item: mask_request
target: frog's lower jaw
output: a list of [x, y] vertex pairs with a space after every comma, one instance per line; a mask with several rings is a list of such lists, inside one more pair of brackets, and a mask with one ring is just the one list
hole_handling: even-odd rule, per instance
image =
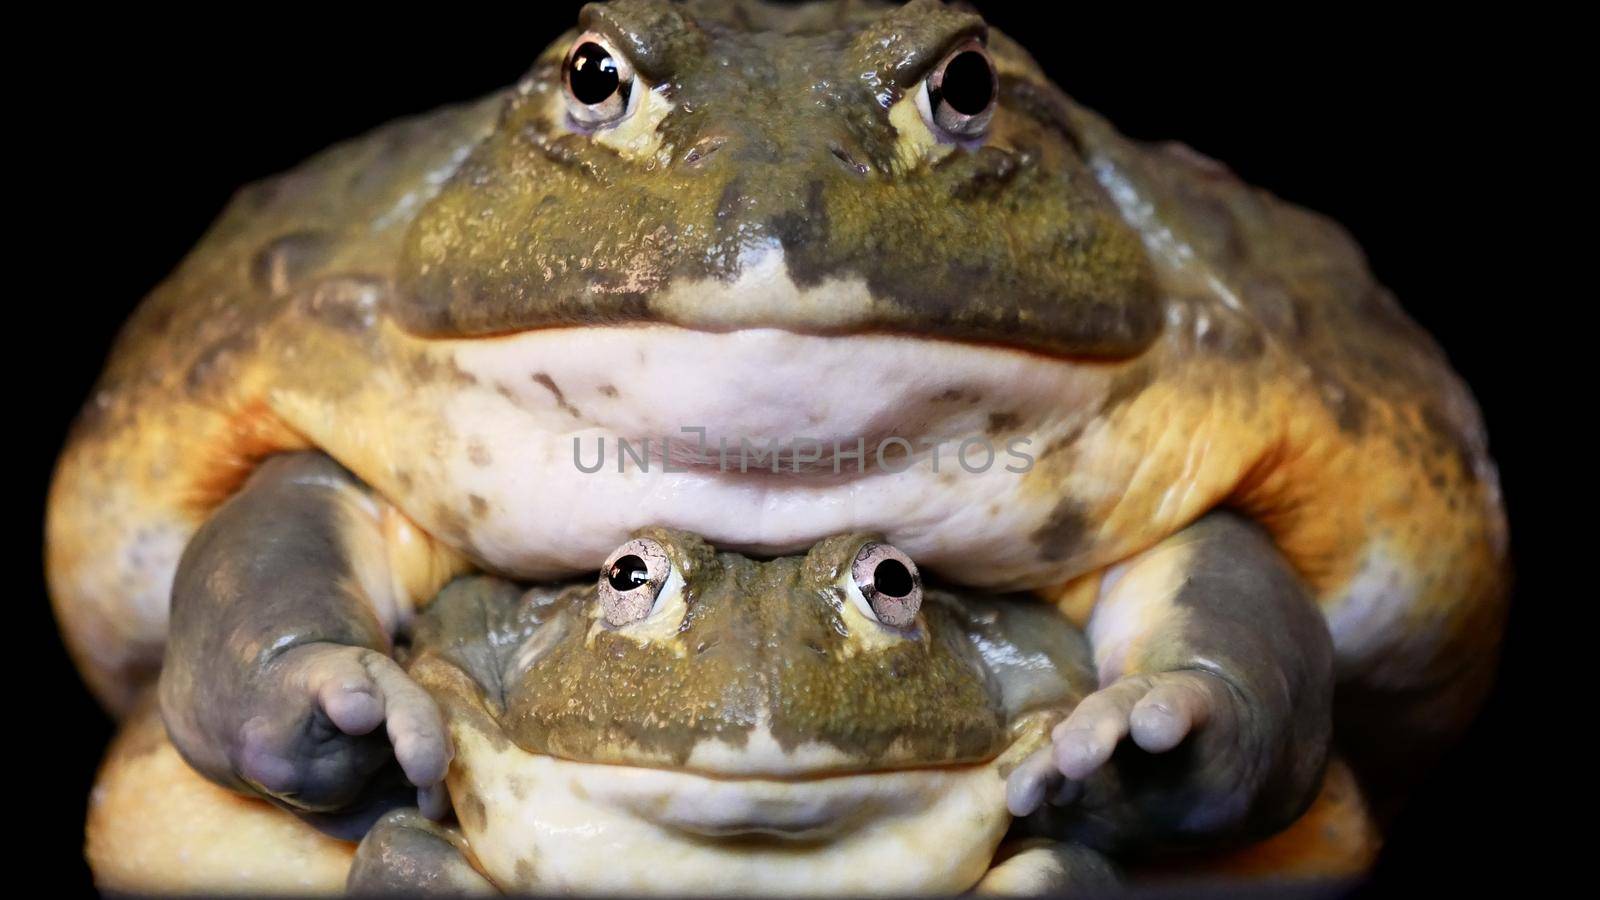
[[899, 894], [960, 891], [971, 887], [984, 875], [1010, 822], [1002, 774], [1035, 743], [1027, 740], [987, 763], [791, 780], [713, 777], [681, 771], [585, 763], [532, 754], [468, 730], [457, 732], [458, 758], [472, 762], [453, 771], [448, 784], [474, 859], [490, 878], [505, 891], [644, 895]]
[[[1051, 517], [1060, 493], [1030, 489], [1030, 474], [1051, 445], [1080, 430], [1100, 407], [1120, 367], [1115, 362], [1066, 360], [1012, 349], [882, 334], [823, 336], [760, 328], [718, 334], [662, 325], [547, 329], [484, 339], [423, 341], [395, 334], [397, 357], [420, 353], [458, 375], [450, 386], [420, 385], [396, 407], [374, 420], [398, 423], [392, 435], [366, 435], [349, 453], [342, 450], [340, 424], [324, 415], [285, 408], [285, 415], [356, 469], [375, 472], [373, 484], [435, 534], [457, 529], [479, 559], [499, 571], [539, 581], [586, 571], [640, 527], [665, 524], [701, 535], [726, 550], [773, 554], [799, 553], [827, 535], [881, 532], [920, 563], [960, 582], [1007, 588], [1060, 581], [1057, 563], [1042, 562], [1030, 537]], [[475, 510], [451, 524], [429, 518], [438, 509]], [[355, 459], [370, 446], [389, 447], [383, 460]], [[405, 470], [405, 483], [385, 484], [381, 472]]]

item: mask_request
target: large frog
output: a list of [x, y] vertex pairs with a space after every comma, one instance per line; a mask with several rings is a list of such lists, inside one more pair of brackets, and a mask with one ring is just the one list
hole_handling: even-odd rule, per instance
[[[1301, 811], [1320, 786], [1332, 676], [1326, 631], [1308, 603], [1297, 616], [1256, 615], [1232, 631], [1239, 653], [1216, 647], [1209, 664], [1246, 699], [1243, 716], [1207, 731], [1206, 740], [1236, 747], [1269, 746], [1272, 752], [1240, 756], [1250, 776], [1215, 770], [1212, 754], [1125, 760], [1088, 785], [1084, 802], [1012, 825], [1022, 795], [1060, 788], [1048, 768], [1050, 731], [1095, 687], [1092, 659], [1083, 632], [1044, 603], [924, 582], [914, 560], [872, 535], [844, 535], [823, 540], [806, 554], [761, 561], [714, 549], [694, 535], [651, 527], [616, 549], [595, 579], [529, 588], [487, 576], [466, 576], [449, 584], [416, 621], [405, 668], [442, 706], [456, 751], [447, 782], [458, 825], [434, 824], [414, 810], [398, 809], [378, 821], [354, 854], [280, 810], [229, 795], [177, 767], [159, 735], [120, 741], [97, 786], [88, 847], [102, 889], [141, 892], [333, 892], [346, 883], [359, 892], [480, 891], [622, 894], [901, 894], [979, 890], [1017, 892], [1106, 886], [1112, 870], [1097, 850], [1158, 850], [1195, 820], [1232, 803], [1241, 781], [1270, 786], [1249, 809], [1247, 829], [1275, 828], [1283, 809]], [[1347, 860], [1364, 852], [1359, 808], [1306, 823], [1324, 863], [1296, 874], [1349, 874]], [[1218, 523], [1241, 548], [1267, 545], [1251, 525]], [[1237, 584], [1231, 574], [1212, 569], [1202, 579], [1211, 591]]]
[[[1191, 634], [1215, 635], [1285, 596], [1315, 603], [1333, 637], [1343, 740], [1368, 774], [1402, 771], [1457, 733], [1483, 695], [1503, 614], [1506, 538], [1497, 484], [1472, 398], [1335, 225], [1242, 185], [1220, 166], [1176, 147], [1132, 144], [1049, 82], [1024, 51], [973, 13], [924, 0], [907, 4], [625, 0], [590, 7], [517, 85], [490, 98], [389, 126], [240, 194], [200, 245], [133, 315], [61, 458], [50, 497], [48, 566], [53, 600], [72, 654], [107, 706], [123, 712], [159, 671], [164, 720], [187, 760], [215, 781], [318, 814], [360, 807], [391, 749], [409, 780], [436, 795], [450, 752], [439, 711], [385, 654], [425, 598], [468, 569], [542, 580], [584, 571], [642, 525], [690, 529], [728, 550], [799, 553], [829, 534], [877, 531], [944, 579], [986, 588], [1037, 591], [1088, 627], [1101, 687], [1054, 731], [1054, 775], [1077, 783], [1127, 741], [1161, 754], [1237, 711], [1216, 678], [1172, 671], [1175, 658], [1205, 668]], [[1233, 558], [1212, 520], [1237, 513], [1270, 537], [1272, 553]], [[1210, 565], [1242, 572], [1234, 592], [1193, 592], [1193, 572]], [[774, 447], [750, 466], [698, 448]], [[1277, 566], [1293, 571], [1298, 590], [1279, 590]]]

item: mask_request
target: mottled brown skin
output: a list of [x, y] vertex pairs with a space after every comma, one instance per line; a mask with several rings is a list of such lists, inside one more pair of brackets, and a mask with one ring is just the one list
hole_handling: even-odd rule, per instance
[[[1242, 185], [1223, 168], [1178, 148], [1135, 145], [1071, 101], [1005, 35], [987, 33], [1002, 85], [993, 127], [977, 147], [930, 143], [891, 112], [951, 44], [987, 32], [977, 17], [922, 0], [897, 11], [864, 2], [788, 8], [727, 0], [683, 4], [627, 0], [585, 12], [584, 25], [611, 35], [672, 105], [627, 153], [564, 124], [554, 72], [572, 37], [556, 42], [519, 86], [478, 103], [395, 124], [241, 193], [190, 257], [133, 315], [63, 453], [50, 497], [48, 564], [52, 597], [70, 648], [92, 688], [113, 710], [125, 710], [162, 658], [173, 573], [188, 539], [268, 455], [313, 447], [338, 460], [369, 489], [380, 539], [368, 548], [398, 597], [420, 604], [453, 573], [494, 561], [472, 526], [497, 498], [467, 491], [427, 462], [457, 453], [477, 465], [486, 455], [445, 426], [442, 412], [463, 397], [496, 391], [455, 366], [445, 344], [566, 326], [666, 323], [713, 332], [766, 326], [842, 337], [879, 332], [1014, 348], [1106, 379], [1109, 385], [1072, 431], [1043, 446], [1023, 485], [1044, 511], [1025, 533], [1035, 566], [1007, 584], [1044, 590], [1087, 617], [1105, 570], [1178, 536], [1211, 509], [1233, 509], [1260, 523], [1325, 614], [1332, 632], [1346, 739], [1372, 734], [1421, 758], [1461, 729], [1488, 685], [1504, 610], [1507, 541], [1496, 476], [1473, 402], [1438, 350], [1373, 279], [1356, 245], [1334, 224]], [[737, 281], [749, 243], [782, 246], [786, 276], [796, 286], [865, 283], [829, 304], [696, 304], [673, 287]], [[551, 401], [578, 418], [583, 410], [551, 380]], [[1101, 664], [1105, 681], [1136, 673]], [[1011, 410], [991, 409], [1002, 432]]]
[[[1087, 648], [1076, 629], [1045, 610], [975, 594], [930, 589], [917, 621], [903, 630], [847, 616], [845, 589], [839, 582], [869, 535], [847, 535], [822, 541], [809, 554], [761, 561], [712, 549], [695, 535], [649, 528], [639, 535], [659, 541], [683, 572], [685, 612], [658, 636], [642, 642], [631, 628], [595, 624], [599, 611], [593, 582], [525, 590], [493, 578], [463, 579], [451, 584], [417, 625], [411, 668], [447, 663], [471, 676], [506, 736], [528, 752], [592, 762], [685, 768], [697, 744], [716, 741], [742, 749], [755, 728], [767, 728], [784, 753], [807, 744], [825, 744], [843, 755], [836, 767], [853, 772], [990, 760], [1015, 739], [1010, 729], [1029, 713], [1069, 709], [1091, 684]], [[1013, 668], [1017, 659], [1050, 668], [1035, 674]], [[422, 679], [432, 689], [455, 682], [436, 676]], [[536, 642], [539, 652], [524, 656], [517, 648]]]
[[[1137, 234], [1123, 222], [1047, 117], [1034, 117], [1037, 88], [1027, 81], [1012, 82], [1004, 99], [1024, 113], [1008, 124], [1016, 152], [989, 147], [949, 157], [916, 177], [894, 177], [907, 169], [905, 135], [883, 125], [884, 107], [908, 93], [950, 47], [987, 30], [976, 15], [925, 2], [889, 12], [873, 4], [825, 5], [798, 15], [752, 4], [708, 3], [666, 13], [669, 23], [655, 22], [656, 4], [626, 3], [587, 7], [580, 27], [636, 38], [640, 72], [670, 79], [679, 108], [657, 128], [660, 144], [683, 155], [643, 180], [637, 162], [551, 127], [547, 84], [558, 83], [566, 44], [553, 45], [510, 99], [500, 128], [478, 146], [413, 227], [398, 265], [402, 298], [394, 313], [409, 330], [430, 335], [486, 334], [563, 324], [672, 321], [693, 326], [771, 324], [789, 315], [801, 329], [846, 332], [886, 330], [1020, 345], [1073, 355], [1122, 355], [1145, 348], [1161, 328], [1154, 281]], [[675, 281], [735, 278], [743, 250], [757, 237], [782, 244], [790, 279], [803, 288], [843, 275], [864, 276], [876, 302], [820, 322], [816, 313], [763, 309], [754, 321], [715, 308], [673, 313], [651, 303]], [[809, 90], [810, 97], [774, 118], [769, 87]], [[743, 30], [740, 11], [757, 12], [770, 30]], [[589, 256], [605, 265], [573, 265]]]

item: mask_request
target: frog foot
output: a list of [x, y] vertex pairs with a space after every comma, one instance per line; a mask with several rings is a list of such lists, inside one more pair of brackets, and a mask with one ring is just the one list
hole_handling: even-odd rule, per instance
[[1238, 699], [1228, 683], [1218, 675], [1202, 670], [1179, 671], [1126, 676], [1085, 698], [1051, 733], [1051, 745], [1034, 753], [1009, 776], [1007, 788], [1008, 808], [1017, 817], [1030, 815], [1045, 804], [1068, 806], [1082, 796], [1084, 783], [1110, 759], [1124, 738], [1148, 753], [1159, 754], [1172, 750], [1203, 725], [1214, 733], [1233, 731], [1237, 726]]
[[256, 789], [291, 808], [312, 813], [350, 810], [386, 781], [383, 774], [391, 760], [397, 763], [407, 782], [419, 789], [418, 803], [429, 815], [442, 816], [448, 803], [442, 782], [453, 752], [436, 703], [388, 657], [371, 649], [316, 643], [293, 648], [272, 663], [236, 735], [232, 755], [239, 776]]

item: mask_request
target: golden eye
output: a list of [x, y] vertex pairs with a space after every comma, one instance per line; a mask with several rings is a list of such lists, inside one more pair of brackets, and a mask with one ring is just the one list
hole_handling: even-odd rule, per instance
[[609, 626], [618, 627], [647, 618], [653, 611], [671, 572], [671, 561], [660, 544], [648, 538], [637, 538], [629, 541], [614, 551], [600, 572], [598, 591], [602, 614]]
[[852, 564], [851, 578], [859, 598], [865, 612], [881, 623], [897, 628], [906, 628], [914, 622], [922, 601], [922, 587], [919, 573], [914, 563], [906, 554], [887, 544], [869, 542], [861, 548]]
[[923, 96], [918, 98], [931, 127], [953, 140], [976, 140], [986, 133], [997, 105], [999, 93], [998, 74], [992, 59], [980, 41], [971, 40], [955, 48], [923, 80]]
[[636, 80], [632, 65], [603, 36], [589, 31], [577, 39], [567, 57], [563, 70], [563, 79], [568, 110], [573, 120], [586, 128], [595, 128], [615, 123], [625, 117], [631, 110], [630, 102], [635, 92]]

